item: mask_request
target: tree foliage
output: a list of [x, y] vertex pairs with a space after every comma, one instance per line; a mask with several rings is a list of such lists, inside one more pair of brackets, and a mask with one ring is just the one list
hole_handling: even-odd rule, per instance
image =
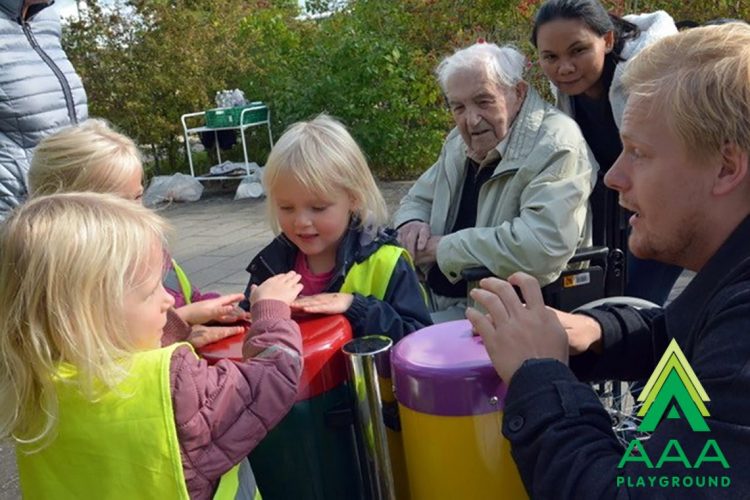
[[140, 143], [157, 145], [170, 164], [174, 165], [178, 158], [178, 138], [181, 132], [180, 116], [186, 112], [211, 108], [215, 90], [236, 87], [250, 67], [238, 34], [241, 21], [251, 14], [255, 6], [250, 2], [238, 0], [214, 0], [207, 2], [184, 0], [133, 0], [117, 3], [105, 10], [96, 2], [89, 2], [88, 7], [80, 19], [72, 21], [67, 27], [65, 35], [66, 50], [82, 78], [88, 94], [91, 115], [105, 117]]
[[[313, 12], [319, 13], [335, 3], [337, 11], [328, 17], [301, 17], [295, 0], [120, 0], [113, 7], [104, 9], [95, 1], [90, 1], [81, 18], [68, 22], [64, 39], [67, 52], [84, 81], [89, 97], [91, 115], [107, 118], [140, 143], [154, 145], [174, 169], [183, 159], [180, 150], [181, 114], [213, 107], [213, 94], [220, 89], [242, 88], [249, 99], [266, 101], [272, 111], [274, 135], [278, 135], [292, 122], [326, 112], [343, 119], [364, 149], [375, 172], [382, 178], [412, 178], [435, 161], [443, 138], [452, 124], [433, 72], [442, 57], [481, 38], [500, 43], [511, 42], [535, 60], [528, 38], [533, 16], [541, 0], [364, 0], [311, 2]], [[604, 4], [617, 14], [665, 9], [677, 20], [690, 19], [700, 22], [719, 17], [750, 18], [750, 7], [740, 0], [709, 0], [698, 2], [675, 0], [604, 0]], [[535, 64], [531, 64], [530, 81], [543, 89], [547, 85]], [[265, 143], [251, 155], [262, 160], [268, 152]]]

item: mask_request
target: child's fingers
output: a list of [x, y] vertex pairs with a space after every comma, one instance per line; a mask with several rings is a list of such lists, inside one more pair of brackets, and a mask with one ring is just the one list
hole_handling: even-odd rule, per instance
[[231, 307], [236, 303], [244, 299], [244, 294], [240, 293], [232, 294], [222, 296], [217, 299], [221, 302], [222, 306]]
[[426, 247], [428, 241], [430, 237], [430, 227], [427, 225], [425, 225], [420, 227], [418, 234], [416, 247], [418, 251], [423, 251]]
[[239, 320], [248, 320], [250, 317], [250, 313], [246, 311], [240, 309], [241, 312], [232, 311], [230, 314], [223, 315], [219, 317], [216, 321], [223, 323], [231, 323], [235, 322]]
[[300, 276], [296, 271], [288, 271], [288, 272], [276, 275], [272, 277], [281, 280], [288, 280]]
[[287, 282], [294, 283], [294, 284], [298, 283], [301, 279], [301, 275], [294, 271], [290, 271], [292, 272], [287, 273]]
[[193, 346], [199, 348], [218, 341], [230, 336], [246, 332], [246, 328], [242, 326], [212, 327], [202, 326], [194, 328], [189, 337], [188, 340]]
[[223, 305], [218, 308], [217, 315], [222, 316], [228, 316], [233, 314], [235, 309], [235, 306], [230, 304], [231, 305]]
[[316, 304], [314, 305], [310, 305], [301, 307], [300, 310], [307, 313], [326, 314], [333, 313], [328, 306], [323, 304]]

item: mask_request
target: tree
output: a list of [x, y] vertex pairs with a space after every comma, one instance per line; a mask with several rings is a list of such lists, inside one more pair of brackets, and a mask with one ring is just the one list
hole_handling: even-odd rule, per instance
[[264, 2], [248, 2], [240, 0], [216, 0], [209, 2], [182, 0], [133, 0], [116, 3], [105, 11], [98, 2], [91, 2], [79, 20], [74, 20], [67, 26], [65, 40], [67, 52], [84, 81], [89, 97], [91, 115], [105, 117], [141, 144], [151, 144], [163, 151], [172, 171], [178, 162], [181, 131], [180, 116], [188, 112], [213, 107], [213, 94], [218, 90], [236, 87], [250, 68], [250, 62], [245, 58], [239, 35], [243, 19], [257, 9], [263, 9]]
[[[249, 99], [267, 101], [272, 112], [274, 134], [279, 135], [291, 122], [311, 118], [324, 111], [341, 118], [364, 149], [374, 172], [381, 178], [414, 178], [434, 162], [452, 121], [433, 73], [440, 59], [480, 38], [497, 43], [512, 43], [531, 57], [527, 79], [545, 94], [548, 86], [535, 61], [536, 55], [528, 39], [534, 15], [543, 0], [317, 0], [309, 2], [314, 12], [336, 6], [334, 14], [316, 19], [302, 17], [296, 0], [122, 0], [106, 10], [96, 1], [88, 2], [89, 8], [67, 26], [64, 41], [69, 56], [84, 81], [89, 97], [91, 115], [107, 118], [142, 144], [149, 144], [163, 153], [172, 169], [182, 162], [180, 116], [187, 112], [211, 108], [216, 90], [242, 88]], [[665, 9], [676, 19], [690, 19], [700, 22], [719, 17], [750, 18], [750, 5], [739, 0], [710, 0], [686, 3], [679, 0], [602, 0], [606, 7], [617, 14]], [[265, 141], [251, 141], [251, 157], [263, 159], [268, 150]]]

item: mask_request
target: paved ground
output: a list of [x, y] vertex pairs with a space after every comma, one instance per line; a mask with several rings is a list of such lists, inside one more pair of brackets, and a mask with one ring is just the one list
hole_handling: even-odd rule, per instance
[[[195, 203], [177, 204], [161, 209], [161, 213], [174, 225], [175, 231], [170, 240], [173, 257], [180, 263], [194, 284], [202, 290], [226, 293], [242, 292], [247, 282], [247, 274], [244, 269], [252, 258], [273, 236], [265, 220], [264, 204], [262, 200], [249, 199], [232, 201], [233, 190], [228, 185], [226, 189], [216, 188]], [[0, 441], [0, 500], [20, 498], [12, 446], [7, 441]], [[391, 212], [412, 183], [400, 182], [383, 184], [382, 189]], [[684, 273], [675, 287], [672, 296], [680, 292], [691, 278], [691, 273]]]

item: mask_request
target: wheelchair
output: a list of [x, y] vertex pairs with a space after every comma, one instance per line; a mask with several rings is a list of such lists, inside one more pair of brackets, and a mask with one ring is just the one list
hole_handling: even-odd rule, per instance
[[[624, 211], [619, 205], [616, 192], [607, 189], [591, 207], [595, 216], [593, 230], [595, 246], [578, 249], [569, 262], [567, 269], [563, 271], [558, 279], [542, 288], [542, 295], [547, 306], [566, 312], [575, 312], [606, 304], [622, 304], [639, 308], [660, 307], [646, 300], [623, 296], [626, 281], [627, 261], [625, 251], [627, 243], [628, 229]], [[637, 433], [637, 416], [638, 404], [632, 392], [634, 382], [604, 380], [591, 383], [612, 420], [613, 431], [620, 441], [626, 445], [635, 435], [640, 439], [648, 438]], [[465, 269], [461, 276], [468, 281], [476, 281], [493, 275], [485, 266]], [[578, 268], [572, 268], [572, 264], [583, 265]]]
[[[578, 249], [568, 263], [567, 269], [562, 272], [558, 279], [542, 288], [542, 294], [546, 305], [565, 312], [570, 312], [590, 302], [604, 298], [622, 296], [625, 288], [627, 259], [625, 253], [628, 229], [623, 211], [619, 206], [617, 193], [602, 186], [591, 197], [593, 220], [593, 240], [594, 246]], [[468, 281], [475, 281], [494, 275], [487, 267], [474, 267], [462, 270], [462, 277]]]

